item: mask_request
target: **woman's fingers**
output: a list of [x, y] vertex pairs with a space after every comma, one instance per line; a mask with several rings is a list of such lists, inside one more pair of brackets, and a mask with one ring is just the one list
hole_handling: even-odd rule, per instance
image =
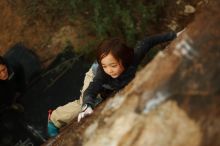
[[84, 116], [84, 112], [80, 112], [82, 113], [79, 113], [78, 118], [77, 122], [78, 120], [78, 124]]
[[82, 120], [80, 119], [82, 119], [86, 116], [92, 114], [93, 112], [92, 108], [90, 107], [89, 107], [83, 112], [79, 113], [78, 117], [78, 121], [77, 119], [78, 123]]

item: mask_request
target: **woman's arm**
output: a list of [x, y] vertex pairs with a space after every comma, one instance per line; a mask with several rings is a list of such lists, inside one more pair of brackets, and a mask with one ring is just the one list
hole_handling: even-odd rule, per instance
[[96, 99], [97, 96], [100, 92], [102, 88], [102, 86], [105, 80], [104, 74], [102, 70], [101, 70], [99, 66], [97, 69], [97, 71], [93, 80], [94, 81], [91, 81], [87, 89], [84, 91], [83, 96], [83, 103], [82, 105], [88, 104], [89, 105], [93, 108], [95, 107]]
[[176, 39], [176, 33], [174, 32], [170, 32], [168, 33], [161, 34], [159, 35], [155, 35], [148, 37], [144, 38], [142, 41], [138, 42], [138, 43], [134, 50], [135, 56], [135, 64], [137, 64], [138, 65], [142, 60], [150, 49], [156, 45], [161, 43], [173, 40], [175, 37]]

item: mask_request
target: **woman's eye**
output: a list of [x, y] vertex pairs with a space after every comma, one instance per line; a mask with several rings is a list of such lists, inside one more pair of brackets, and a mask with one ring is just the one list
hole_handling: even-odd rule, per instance
[[110, 67], [115, 67], [113, 68], [117, 67], [117, 65], [114, 65]]

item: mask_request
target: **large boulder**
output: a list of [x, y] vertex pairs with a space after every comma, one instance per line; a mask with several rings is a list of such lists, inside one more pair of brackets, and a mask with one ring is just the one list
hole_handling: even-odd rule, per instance
[[48, 141], [43, 145], [66, 146], [74, 145], [91, 146], [156, 146], [160, 145], [165, 146], [220, 146], [220, 107], [220, 75], [220, 65], [219, 61], [220, 55], [220, 9], [220, 1], [216, 1], [209, 5], [207, 10], [198, 15], [193, 23], [188, 26], [186, 30], [163, 51], [159, 52], [153, 61], [136, 74], [136, 78], [126, 87], [116, 95], [106, 101], [96, 108], [94, 114], [84, 119], [79, 125], [75, 118], [71, 124], [63, 128], [57, 137]]

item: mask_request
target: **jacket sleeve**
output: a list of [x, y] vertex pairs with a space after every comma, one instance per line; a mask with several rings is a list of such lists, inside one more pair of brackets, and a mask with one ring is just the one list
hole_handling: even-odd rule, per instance
[[158, 35], [152, 35], [154, 36], [144, 38], [143, 40], [138, 42], [134, 50], [135, 56], [135, 60], [134, 60], [136, 65], [138, 65], [142, 60], [150, 49], [156, 45], [161, 43], [173, 40], [175, 37], [176, 39], [176, 33], [174, 32], [168, 32], [170, 33], [166, 33]]
[[100, 68], [99, 66], [97, 69], [97, 71], [93, 80], [94, 81], [91, 81], [87, 89], [84, 91], [83, 96], [83, 105], [88, 104], [93, 108], [95, 107], [96, 99], [97, 96], [100, 92], [102, 88], [102, 86], [105, 80], [105, 77], [103, 72]]

